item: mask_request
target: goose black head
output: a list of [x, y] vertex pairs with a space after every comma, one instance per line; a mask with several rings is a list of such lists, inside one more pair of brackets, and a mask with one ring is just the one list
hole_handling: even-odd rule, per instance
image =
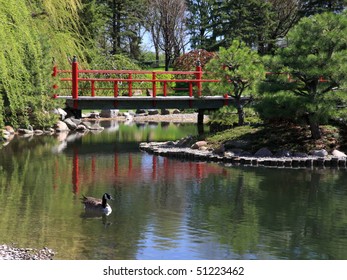
[[103, 196], [105, 199], [112, 200], [113, 200], [112, 196], [110, 194], [106, 193], [105, 192]]

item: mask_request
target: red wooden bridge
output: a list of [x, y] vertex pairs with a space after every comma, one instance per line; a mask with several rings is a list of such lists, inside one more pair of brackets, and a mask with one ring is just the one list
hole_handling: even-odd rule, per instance
[[61, 70], [56, 66], [53, 67], [53, 76], [55, 83], [53, 87], [55, 91], [54, 97], [65, 99], [67, 108], [79, 112], [84, 109], [171, 109], [175, 108], [180, 109], [187, 109], [189, 108], [198, 109], [200, 114], [203, 114], [203, 110], [211, 110], [234, 104], [234, 99], [225, 93], [218, 96], [205, 95], [204, 84], [219, 82], [219, 80], [205, 79], [203, 77], [204, 73], [201, 66], [198, 64], [195, 71], [152, 71], [130, 70], [85, 70], [79, 69], [76, 57], [73, 58], [71, 70]]

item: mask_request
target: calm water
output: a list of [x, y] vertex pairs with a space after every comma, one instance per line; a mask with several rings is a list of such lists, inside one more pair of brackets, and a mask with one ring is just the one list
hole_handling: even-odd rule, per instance
[[[11, 243], [25, 247], [50, 247], [57, 252], [56, 259], [347, 259], [347, 170], [274, 169], [243, 167], [228, 167], [213, 163], [179, 161], [146, 154], [138, 151], [138, 142], [172, 140], [197, 132], [194, 125], [127, 126], [115, 123], [103, 123], [108, 128], [101, 133], [81, 136], [73, 135], [57, 139], [51, 136], [35, 137], [31, 139], [15, 139], [0, 151], [0, 244]], [[79, 199], [83, 194], [100, 197], [104, 192], [108, 192], [115, 198], [111, 203], [113, 211], [108, 217], [90, 217], [85, 214]]]

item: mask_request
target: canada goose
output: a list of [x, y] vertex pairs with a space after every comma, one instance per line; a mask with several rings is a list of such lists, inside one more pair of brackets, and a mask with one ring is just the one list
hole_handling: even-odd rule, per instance
[[107, 193], [104, 193], [102, 197], [102, 199], [100, 199], [92, 197], [87, 197], [83, 195], [83, 196], [81, 199], [83, 204], [86, 211], [94, 211], [102, 213], [104, 213], [107, 215], [108, 215], [112, 212], [112, 208], [110, 206], [107, 202], [107, 200], [112, 200], [112, 196]]

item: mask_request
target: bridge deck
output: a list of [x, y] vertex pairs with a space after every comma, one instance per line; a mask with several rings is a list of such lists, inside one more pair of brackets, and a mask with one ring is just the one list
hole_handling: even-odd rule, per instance
[[[203, 96], [199, 97], [181, 96], [158, 96], [154, 97], [148, 96], [120, 96], [116, 97], [106, 96], [97, 96], [93, 97], [89, 96], [79, 96], [77, 100], [70, 96], [57, 96], [58, 99], [65, 99], [67, 107], [79, 110], [88, 109], [134, 109], [138, 108], [145, 109], [171, 109], [175, 108], [180, 109], [186, 109], [191, 108], [212, 110], [220, 108], [226, 105], [231, 105], [235, 103], [235, 100], [229, 96]], [[249, 99], [245, 96], [241, 101], [242, 102]]]

